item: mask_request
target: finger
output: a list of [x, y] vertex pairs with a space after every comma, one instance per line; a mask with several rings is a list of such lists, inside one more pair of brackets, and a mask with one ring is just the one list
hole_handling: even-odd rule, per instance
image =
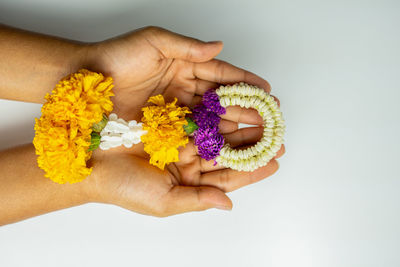
[[[215, 171], [225, 169], [227, 168], [225, 167], [220, 164], [215, 164], [214, 160], [208, 160], [208, 161], [202, 158], [200, 158], [200, 172], [202, 173]], [[198, 180], [197, 183], [196, 185], [198, 185]]]
[[258, 87], [262, 88], [268, 92], [270, 92], [270, 86], [268, 82], [255, 74], [240, 68], [239, 68], [221, 60], [213, 59], [213, 60], [206, 62], [195, 64], [193, 66], [193, 72], [194, 76], [200, 79], [215, 82], [221, 84], [230, 84], [239, 82], [243, 82], [258, 86]]
[[231, 147], [235, 147], [249, 145], [254, 144], [260, 140], [262, 138], [263, 134], [263, 128], [261, 127], [248, 127], [246, 128], [242, 128], [237, 130], [237, 131], [227, 134], [224, 135], [225, 142], [229, 143]]
[[[258, 112], [257, 110], [249, 108], [250, 109], [242, 108], [239, 106], [230, 106], [226, 108], [226, 113], [220, 116], [223, 120], [230, 121], [236, 123], [242, 123], [252, 125], [261, 125], [264, 123], [262, 118]], [[197, 104], [201, 103], [201, 99], [202, 100], [200, 96], [195, 96], [192, 100], [190, 107], [192, 108]]]
[[203, 95], [207, 90], [211, 89], [218, 88], [218, 84], [216, 82], [208, 81], [200, 79], [195, 79], [195, 93], [198, 95]]
[[[234, 121], [230, 120], [221, 119], [218, 128], [219, 126], [219, 131], [221, 134], [230, 133], [236, 131], [238, 128], [238, 123]], [[192, 99], [190, 104], [189, 105], [190, 108], [192, 109], [197, 105], [201, 103], [202, 98], [199, 96], [194, 96]]]
[[280, 150], [278, 150], [276, 156], [273, 158], [277, 159], [281, 157], [285, 152], [285, 148], [284, 144], [282, 144]]
[[165, 58], [175, 58], [182, 59], [187, 61], [196, 62], [203, 62], [208, 61], [213, 58], [219, 54], [223, 47], [222, 41], [206, 42], [196, 39], [175, 33], [162, 28], [156, 27], [149, 27], [145, 29], [147, 39], [150, 43], [158, 49]]
[[167, 216], [175, 214], [193, 211], [200, 211], [212, 208], [215, 208], [227, 210], [232, 210], [232, 201], [227, 197], [225, 193], [220, 190], [216, 188], [205, 186], [201, 186], [197, 187], [193, 186], [174, 186], [167, 195], [166, 202], [166, 207], [164, 211], [165, 215]]
[[200, 96], [204, 94], [207, 90], [217, 88], [218, 84], [214, 82], [198, 79], [196, 78], [192, 79], [190, 75], [189, 77], [182, 79], [177, 79], [176, 81], [172, 81], [168, 89], [174, 89], [173, 92], [176, 93], [178, 89], [191, 95], [191, 96], [196, 95]]
[[213, 186], [218, 188], [225, 192], [230, 192], [237, 189], [250, 184], [257, 182], [266, 178], [270, 176], [278, 170], [279, 166], [278, 162], [274, 158], [265, 166], [257, 169], [251, 172], [235, 171], [237, 170], [227, 169], [205, 173], [200, 176], [200, 185], [207, 186]]
[[263, 124], [263, 120], [258, 111], [254, 109], [250, 109], [242, 108], [239, 106], [230, 106], [226, 108], [226, 114], [219, 116], [223, 119], [238, 123], [243, 123], [253, 125], [261, 125]]
[[280, 100], [275, 96], [271, 95], [277, 103], [278, 107], [280, 107]]
[[196, 96], [193, 96], [191, 101], [189, 105], [189, 108], [192, 109], [197, 105], [201, 104], [202, 100], [202, 97], [200, 96], [194, 95]]
[[201, 103], [202, 97], [201, 95], [194, 95], [198, 92], [206, 92], [208, 89], [217, 87], [217, 84], [213, 82], [197, 79], [191, 79], [187, 80], [180, 81], [176, 84], [171, 82], [171, 86], [165, 91], [164, 96], [166, 100], [171, 98], [171, 102], [175, 97], [178, 97], [178, 104], [188, 106], [192, 108], [197, 104]]
[[218, 127], [219, 127], [219, 133], [224, 134], [230, 133], [234, 132], [238, 130], [238, 123], [227, 120], [221, 119], [221, 120]]

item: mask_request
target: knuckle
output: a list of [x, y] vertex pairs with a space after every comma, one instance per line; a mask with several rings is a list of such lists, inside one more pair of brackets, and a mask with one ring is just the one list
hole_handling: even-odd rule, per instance
[[188, 48], [186, 54], [186, 58], [189, 62], [190, 61], [193, 59], [193, 46], [195, 45], [194, 40], [190, 40], [189, 43]]
[[251, 172], [247, 172], [248, 183], [251, 184], [255, 183], [260, 179], [256, 179], [256, 176]]
[[279, 162], [276, 160], [274, 160], [274, 164], [273, 173], [276, 173], [274, 172], [278, 171], [279, 167]]
[[157, 206], [155, 207], [154, 214], [158, 217], [162, 218], [170, 216], [174, 214], [176, 209], [174, 203], [173, 199], [167, 196], [166, 196], [160, 200]]
[[229, 176], [227, 172], [224, 171], [220, 173], [219, 180], [219, 185], [220, 189], [224, 191], [224, 192], [228, 192], [229, 190]]
[[217, 62], [216, 60], [215, 71], [215, 79], [217, 82], [218, 83], [222, 83], [224, 75], [225, 70], [224, 65], [222, 61], [218, 60]]
[[157, 213], [156, 212], [155, 217], [161, 218], [165, 218], [171, 215], [167, 214], [168, 213]]
[[142, 34], [144, 34], [146, 36], [158, 36], [164, 32], [165, 32], [165, 29], [162, 28], [157, 26], [146, 26], [140, 30]]
[[157, 206], [153, 212], [153, 213], [156, 217], [163, 218], [169, 216], [169, 214], [168, 210], [167, 205], [163, 204], [161, 204], [157, 205]]
[[161, 28], [157, 26], [149, 25], [151, 26], [147, 26], [143, 28], [143, 31], [150, 32], [157, 32], [161, 30]]

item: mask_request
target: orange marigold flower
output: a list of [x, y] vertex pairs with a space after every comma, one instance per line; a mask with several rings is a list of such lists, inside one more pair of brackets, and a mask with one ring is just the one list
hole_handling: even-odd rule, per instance
[[62, 184], [67, 182], [72, 183], [81, 181], [91, 173], [92, 169], [86, 166], [86, 161], [90, 159], [92, 152], [88, 151], [91, 139], [92, 125], [102, 120], [104, 113], [109, 114], [112, 110], [113, 104], [109, 98], [115, 94], [112, 93], [113, 81], [112, 77], [104, 77], [101, 73], [97, 73], [83, 69], [62, 79], [53, 90], [52, 94], [48, 94], [44, 97], [47, 101], [42, 108], [42, 114], [40, 118], [36, 119], [35, 130], [35, 135], [33, 142], [38, 156], [37, 160], [39, 167], [45, 171], [45, 176], [58, 183]]
[[144, 149], [150, 156], [150, 164], [154, 165], [163, 170], [166, 164], [179, 161], [178, 150], [179, 146], [185, 146], [188, 142], [188, 137], [185, 132], [183, 126], [188, 124], [185, 118], [186, 114], [191, 113], [188, 107], [180, 107], [176, 105], [177, 99], [170, 103], [166, 103], [162, 95], [158, 95], [149, 98], [148, 102], [155, 104], [155, 106], [149, 106], [142, 108], [143, 114], [142, 123], [143, 121], [143, 130], [147, 130], [147, 134], [141, 136], [141, 139], [144, 144]]

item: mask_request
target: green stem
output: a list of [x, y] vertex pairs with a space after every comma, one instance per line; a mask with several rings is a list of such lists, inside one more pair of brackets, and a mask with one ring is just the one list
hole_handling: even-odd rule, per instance
[[191, 118], [187, 117], [186, 118], [186, 119], [188, 123], [188, 124], [183, 126], [184, 129], [188, 136], [189, 135], [193, 133], [193, 132], [199, 128], [197, 125]]

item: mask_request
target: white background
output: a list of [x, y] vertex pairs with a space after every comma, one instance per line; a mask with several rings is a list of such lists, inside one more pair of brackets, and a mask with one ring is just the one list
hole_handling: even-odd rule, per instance
[[[160, 219], [136, 214], [114, 206], [91, 204], [51, 213], [0, 228], [0, 267], [23, 266], [266, 266], [352, 266], [400, 266], [400, 173], [399, 169], [400, 133], [400, 1], [255, 1], [178, 1], [136, 1], [122, 0], [104, 1], [0, 0], [0, 22], [22, 28], [84, 41], [98, 41], [147, 25], [158, 25], [179, 33], [205, 40], [223, 40], [225, 47], [219, 58], [259, 74], [270, 81], [274, 93], [281, 101], [281, 107], [287, 123], [286, 145], [287, 153], [280, 161], [280, 171], [268, 179], [228, 194], [234, 202], [233, 212], [212, 210]], [[0, 101], [0, 143], [2, 148], [32, 141], [34, 118], [40, 115], [40, 105]]]

